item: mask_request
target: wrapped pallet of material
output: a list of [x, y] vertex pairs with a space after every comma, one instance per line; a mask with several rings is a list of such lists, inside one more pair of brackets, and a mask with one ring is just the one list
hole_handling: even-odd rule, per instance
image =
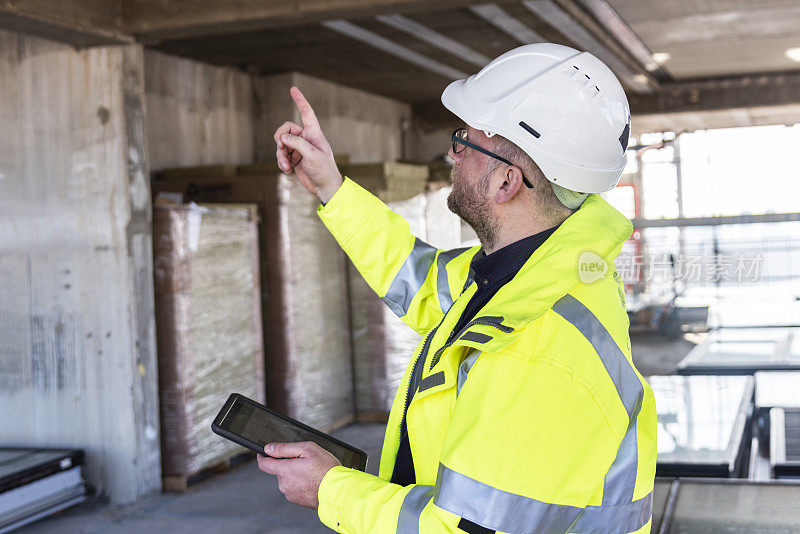
[[[354, 366], [355, 394], [357, 417], [359, 421], [385, 421], [405, 369], [420, 339], [419, 335], [397, 317], [365, 282], [351, 263], [349, 271], [350, 309]], [[371, 165], [351, 165], [342, 167], [342, 172], [383, 200], [390, 208], [408, 221], [413, 234], [423, 240], [427, 240], [426, 214], [427, 202], [425, 186], [428, 176], [427, 166], [399, 163], [384, 163]]]
[[288, 321], [290, 336], [289, 342], [296, 357], [297, 370], [293, 377], [292, 387], [296, 397], [298, 419], [312, 426], [328, 430], [353, 421], [352, 369], [346, 284], [346, 266], [344, 253], [316, 215], [319, 200], [305, 190], [297, 179], [284, 176], [281, 185], [283, 231], [286, 236], [287, 254], [283, 269], [286, 296], [291, 312]]
[[213, 419], [231, 392], [238, 392], [255, 399], [263, 400], [263, 349], [259, 295], [257, 218], [255, 206], [249, 205], [178, 205], [168, 206], [156, 205], [154, 212], [154, 232], [156, 299], [163, 475], [187, 478], [244, 451], [241, 447], [212, 433], [209, 428]]
[[434, 183], [428, 182], [426, 213], [427, 242], [431, 245], [444, 250], [462, 247], [461, 219], [447, 208], [447, 199], [453, 187], [440, 182]]
[[306, 191], [295, 177], [283, 174], [251, 174], [267, 170], [260, 166], [249, 166], [233, 175], [192, 177], [182, 173], [165, 172], [152, 184], [154, 195], [176, 194], [186, 201], [226, 203], [253, 202], [259, 209], [263, 324], [266, 366], [266, 403], [269, 407], [327, 432], [353, 420], [352, 372], [344, 255], [316, 214], [318, 199]]
[[360, 185], [387, 203], [406, 200], [418, 194], [425, 192], [425, 186], [430, 174], [427, 165], [393, 162], [384, 162], [382, 163], [339, 165], [342, 175], [348, 176]]

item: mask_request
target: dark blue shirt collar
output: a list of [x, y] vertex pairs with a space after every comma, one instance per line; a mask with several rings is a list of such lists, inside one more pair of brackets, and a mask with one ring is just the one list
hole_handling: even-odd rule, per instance
[[516, 274], [539, 246], [556, 230], [556, 226], [517, 241], [506, 246], [488, 255], [482, 251], [475, 255], [471, 263], [471, 269], [473, 273], [473, 278], [478, 284], [478, 288], [486, 288], [505, 281]]

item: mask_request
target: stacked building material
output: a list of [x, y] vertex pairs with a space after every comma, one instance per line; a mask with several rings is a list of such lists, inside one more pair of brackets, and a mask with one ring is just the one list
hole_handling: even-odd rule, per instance
[[154, 195], [175, 194], [185, 201], [226, 203], [251, 202], [258, 206], [260, 234], [261, 297], [266, 365], [266, 405], [321, 430], [330, 430], [351, 421], [353, 416], [352, 379], [346, 292], [344, 255], [316, 215], [318, 200], [307, 192], [295, 177], [282, 174], [269, 173], [263, 164], [232, 169], [222, 168], [217, 175], [182, 169], [164, 172], [153, 184]]
[[[392, 312], [366, 283], [351, 263], [349, 273], [350, 311], [354, 367], [355, 401], [359, 421], [384, 421], [387, 416], [404, 371], [420, 339], [419, 335]], [[412, 234], [438, 248], [452, 248], [460, 245], [460, 226], [458, 218], [447, 209], [446, 202], [449, 187], [428, 191], [428, 166], [403, 163], [383, 163], [379, 164], [343, 166], [342, 172], [387, 203], [390, 208], [408, 221]]]
[[231, 392], [238, 392], [255, 399], [264, 400], [263, 353], [259, 296], [257, 219], [254, 205], [183, 205], [157, 206], [154, 210], [154, 234], [156, 293], [156, 312], [159, 370], [163, 475], [168, 476], [189, 477], [243, 452], [242, 448], [211, 433], [210, 428], [212, 420]]
[[87, 496], [86, 484], [83, 479], [82, 466], [84, 462], [84, 450], [42, 449], [0, 448], [0, 533], [10, 532], [39, 519], [56, 513], [64, 509], [86, 500]]

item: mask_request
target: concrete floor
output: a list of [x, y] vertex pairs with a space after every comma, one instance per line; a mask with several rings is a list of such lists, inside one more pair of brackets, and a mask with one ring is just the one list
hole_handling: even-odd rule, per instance
[[[225, 532], [231, 534], [265, 533], [286, 534], [308, 534], [333, 532], [319, 522], [316, 511], [287, 502], [279, 491], [276, 478], [259, 471], [255, 461], [249, 461], [234, 468], [229, 472], [210, 478], [191, 487], [184, 493], [163, 493], [130, 506], [112, 507], [96, 501], [79, 506], [18, 530], [20, 534], [58, 533], [93, 534], [158, 534], [165, 532], [172, 534], [200, 534]], [[385, 425], [379, 424], [349, 425], [331, 434], [365, 451], [369, 456], [368, 471], [376, 475]]]
[[631, 336], [632, 354], [635, 366], [643, 376], [675, 374], [678, 363], [686, 356], [693, 347], [709, 334], [704, 333], [700, 334], [687, 334], [677, 339], [671, 340], [655, 334], [636, 334]]
[[[185, 493], [167, 493], [153, 496], [137, 504], [121, 507], [113, 507], [95, 500], [23, 528], [19, 532], [23, 534], [62, 532], [81, 534], [110, 533], [128, 534], [168, 532], [172, 534], [200, 534], [224, 532], [243, 534], [251, 533], [308, 534], [332, 532], [319, 522], [315, 511], [289, 503], [278, 490], [276, 478], [258, 471], [255, 461], [249, 461], [224, 474], [218, 475], [193, 486]], [[632, 338], [634, 361], [642, 375], [673, 373], [678, 363], [695, 344], [685, 339], [671, 341], [655, 335], [638, 335]], [[366, 451], [369, 456], [368, 472], [376, 474], [385, 426], [380, 424], [349, 425], [336, 431], [333, 435]]]

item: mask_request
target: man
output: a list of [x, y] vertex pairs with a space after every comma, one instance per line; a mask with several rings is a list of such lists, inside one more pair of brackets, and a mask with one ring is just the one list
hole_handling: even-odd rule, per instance
[[631, 222], [595, 194], [615, 187], [624, 166], [629, 130], [629, 108], [622, 88], [609, 69], [593, 56], [554, 44], [526, 45], [500, 56], [474, 76], [450, 84], [442, 95], [443, 104], [468, 125], [452, 134], [453, 186], [447, 206], [473, 226], [483, 246], [449, 251], [437, 250], [410, 235], [408, 224], [353, 181], [342, 178], [310, 105], [296, 87], [290, 91], [302, 114], [303, 126], [287, 122], [276, 131], [278, 164], [285, 173], [294, 169], [304, 186], [322, 200], [318, 214], [374, 290], [405, 322], [424, 336], [407, 369], [389, 416], [378, 477], [342, 467], [330, 454], [310, 443], [267, 445], [267, 452], [276, 458], [259, 458], [260, 469], [278, 476], [280, 488], [291, 501], [317, 508], [321, 521], [339, 532], [527, 532], [649, 532], [655, 467], [655, 409], [652, 391], [632, 365], [624, 292], [612, 262], [631, 233]]

